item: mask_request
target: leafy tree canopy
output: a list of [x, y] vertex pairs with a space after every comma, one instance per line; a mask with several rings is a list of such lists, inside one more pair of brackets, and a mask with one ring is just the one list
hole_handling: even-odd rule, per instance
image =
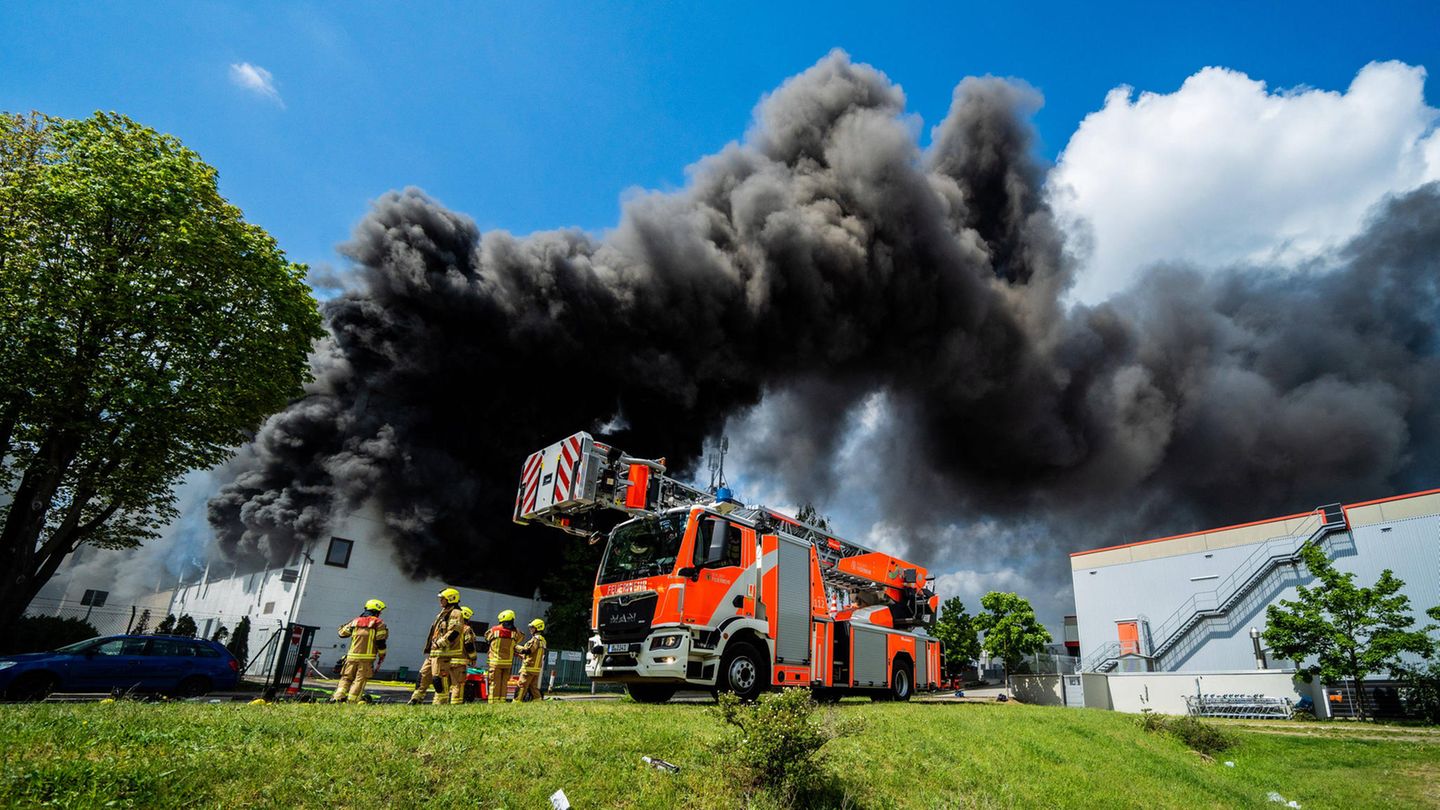
[[1042, 651], [1052, 638], [1049, 632], [1036, 619], [1033, 608], [1027, 600], [1013, 593], [991, 591], [981, 598], [982, 612], [975, 619], [975, 627], [984, 634], [983, 649], [1003, 661], [1008, 674], [1015, 672], [1024, 656]]
[[173, 484], [184, 472], [221, 463], [265, 418], [301, 393], [313, 341], [324, 335], [319, 311], [304, 282], [305, 266], [289, 262], [271, 237], [219, 194], [216, 170], [175, 139], [114, 113], [98, 113], [84, 120], [0, 113], [0, 354], [0, 569], [0, 634], [7, 627], [80, 542], [108, 548], [134, 547], [175, 517]]
[[[1407, 654], [1429, 659], [1435, 643], [1427, 634], [1432, 627], [1416, 629], [1408, 597], [1399, 591], [1405, 584], [1386, 568], [1372, 587], [1356, 586], [1354, 573], [1340, 573], [1319, 546], [1311, 545], [1302, 550], [1302, 559], [1316, 582], [1313, 586], [1298, 586], [1296, 600], [1283, 600], [1267, 608], [1267, 627], [1262, 638], [1278, 658], [1312, 662], [1299, 667], [1307, 677], [1319, 676], [1328, 682], [1350, 677], [1360, 686], [1367, 675], [1384, 670], [1399, 671]], [[1429, 614], [1440, 619], [1440, 608], [1430, 608]]]
[[933, 633], [942, 642], [943, 658], [946, 667], [952, 669], [964, 666], [979, 659], [982, 649], [974, 617], [970, 616], [960, 597], [952, 597], [943, 603]]

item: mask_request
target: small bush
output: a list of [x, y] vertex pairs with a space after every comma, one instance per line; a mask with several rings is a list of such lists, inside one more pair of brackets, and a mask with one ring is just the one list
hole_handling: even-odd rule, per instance
[[1159, 733], [1165, 731], [1167, 716], [1162, 714], [1157, 714], [1147, 709], [1142, 711], [1142, 713], [1137, 722], [1141, 729], [1147, 732], [1154, 733]]
[[1408, 715], [1434, 723], [1440, 723], [1440, 663], [1433, 663], [1425, 667], [1421, 667], [1405, 670], [1399, 673], [1402, 685], [1399, 695]]
[[1193, 750], [1207, 757], [1211, 757], [1232, 747], [1236, 741], [1231, 735], [1219, 727], [1190, 716], [1169, 716], [1146, 711], [1137, 720], [1137, 726], [1150, 733], [1168, 733]]
[[1172, 719], [1168, 725], [1168, 730], [1193, 750], [1207, 756], [1213, 756], [1232, 747], [1235, 741], [1233, 737], [1216, 725], [1203, 722], [1196, 718], [1188, 716], [1180, 716]]
[[18, 619], [12, 627], [6, 643], [0, 647], [0, 654], [12, 654], [47, 651], [98, 636], [97, 629], [82, 619], [47, 616], [28, 616]]
[[734, 765], [748, 788], [773, 791], [783, 804], [796, 803], [825, 790], [827, 781], [821, 749], [831, 740], [854, 732], [854, 725], [836, 722], [833, 713], [825, 723], [815, 717], [816, 705], [807, 689], [785, 689], [780, 692], [764, 694], [753, 704], [743, 703], [732, 695], [721, 695], [716, 712], [734, 731], [721, 745], [721, 755]]

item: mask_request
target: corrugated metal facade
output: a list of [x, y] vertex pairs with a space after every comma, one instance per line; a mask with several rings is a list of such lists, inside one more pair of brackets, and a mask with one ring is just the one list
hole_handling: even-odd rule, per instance
[[[1270, 522], [1074, 555], [1071, 559], [1082, 659], [1091, 664], [1096, 653], [1117, 640], [1116, 620], [1146, 617], [1157, 647], [1166, 640], [1156, 632], [1178, 613], [1189, 614], [1234, 573], [1254, 563], [1266, 538], [1313, 527], [1294, 517]], [[1352, 529], [1330, 535], [1324, 543], [1339, 570], [1354, 573], [1359, 584], [1371, 585], [1387, 567], [1406, 584], [1404, 590], [1419, 621], [1428, 621], [1422, 611], [1440, 603], [1440, 494], [1429, 493], [1373, 505], [1359, 505], [1346, 509]], [[1206, 671], [1244, 669], [1255, 667], [1250, 628], [1265, 629], [1265, 608], [1279, 600], [1295, 598], [1295, 586], [1312, 582], [1303, 565], [1273, 565], [1225, 614], [1204, 619], [1187, 632], [1158, 661], [1157, 668], [1172, 671]]]

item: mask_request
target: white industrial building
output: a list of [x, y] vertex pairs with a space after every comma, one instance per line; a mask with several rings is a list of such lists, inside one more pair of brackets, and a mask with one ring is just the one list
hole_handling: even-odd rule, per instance
[[[336, 629], [360, 613], [366, 600], [376, 597], [388, 604], [383, 616], [391, 631], [385, 670], [405, 668], [414, 673], [422, 666], [424, 638], [438, 609], [437, 592], [449, 586], [461, 590], [462, 604], [474, 609], [474, 622], [493, 623], [500, 610], [513, 609], [522, 628], [533, 618], [542, 618], [549, 606], [536, 592], [528, 597], [464, 587], [463, 583], [435, 579], [411, 580], [395, 562], [393, 547], [378, 513], [369, 507], [334, 523], [331, 536], [296, 554], [285, 565], [246, 572], [225, 570], [222, 577], [209, 570], [198, 581], [181, 585], [172, 592], [167, 612], [196, 616], [201, 634], [207, 636], [221, 623], [233, 630], [243, 615], [251, 618], [250, 652], [255, 657], [274, 634], [291, 622], [318, 627], [313, 649], [320, 652], [320, 667], [327, 672], [345, 654], [347, 642], [336, 635]], [[260, 660], [252, 671], [265, 668]]]
[[1212, 673], [1251, 671], [1261, 666], [1294, 669], [1294, 662], [1277, 662], [1262, 648], [1263, 662], [1255, 656], [1256, 636], [1265, 630], [1267, 606], [1296, 597], [1295, 586], [1313, 583], [1298, 555], [1305, 543], [1319, 543], [1340, 571], [1354, 573], [1358, 585], [1371, 586], [1387, 568], [1402, 580], [1419, 627], [1428, 621], [1423, 611], [1440, 603], [1440, 489], [1361, 503], [1323, 507], [1307, 513], [1074, 553], [1070, 556], [1083, 672], [1167, 672]]

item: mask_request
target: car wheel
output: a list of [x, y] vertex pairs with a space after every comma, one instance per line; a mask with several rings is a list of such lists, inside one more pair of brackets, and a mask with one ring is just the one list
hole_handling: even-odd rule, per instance
[[45, 673], [31, 673], [19, 677], [8, 691], [8, 696], [13, 700], [26, 702], [43, 701], [53, 692], [58, 685], [58, 680], [52, 675]]
[[185, 678], [180, 682], [175, 693], [181, 697], [197, 697], [208, 693], [212, 687], [210, 680], [203, 676], [193, 675]]
[[719, 688], [723, 691], [731, 692], [744, 702], [754, 701], [769, 686], [769, 676], [768, 665], [753, 645], [747, 642], [737, 642], [729, 645], [722, 659], [719, 681]]
[[812, 691], [812, 697], [815, 702], [821, 704], [834, 704], [839, 703], [843, 695], [842, 691], [838, 689], [828, 688], [817, 688]]
[[655, 704], [667, 702], [677, 691], [677, 686], [667, 684], [641, 683], [632, 683], [627, 685], [627, 691], [630, 697], [638, 703]]

